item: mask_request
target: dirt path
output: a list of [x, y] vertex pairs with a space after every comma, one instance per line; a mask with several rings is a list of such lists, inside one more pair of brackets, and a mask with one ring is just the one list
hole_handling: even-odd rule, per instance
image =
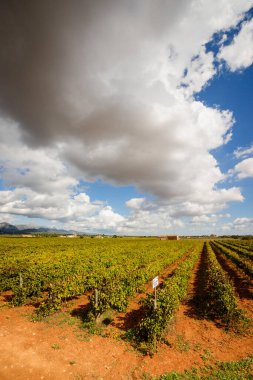
[[[80, 328], [80, 319], [75, 315], [71, 315], [69, 310], [63, 311], [45, 322], [31, 322], [31, 316], [34, 311], [33, 306], [26, 306], [15, 308], [9, 308], [4, 301], [0, 302], [0, 364], [0, 380], [59, 380], [132, 380], [140, 380], [145, 373], [151, 376], [158, 376], [167, 372], [188, 369], [194, 366], [202, 366], [217, 359], [222, 361], [233, 360], [238, 360], [253, 353], [252, 337], [228, 334], [211, 322], [200, 318], [192, 300], [201, 289], [200, 264], [200, 259], [193, 272], [189, 287], [189, 295], [185, 303], [181, 305], [171, 326], [167, 336], [170, 346], [162, 344], [158, 347], [158, 353], [151, 357], [142, 356], [131, 347], [130, 343], [117, 339], [99, 336], [90, 335]], [[85, 304], [87, 300], [83, 297], [73, 301], [72, 309], [81, 304]]]
[[35, 323], [28, 321], [24, 315], [32, 311], [24, 307], [16, 309], [2, 310], [0, 316], [1, 328], [0, 333], [1, 337], [0, 378], [4, 380], [20, 379], [24, 380], [51, 379], [131, 379], [128, 375], [132, 372], [137, 365], [139, 358], [124, 343], [109, 339], [104, 339], [98, 336], [89, 337], [84, 334], [77, 335], [75, 328], [64, 324], [51, 326], [45, 323]]

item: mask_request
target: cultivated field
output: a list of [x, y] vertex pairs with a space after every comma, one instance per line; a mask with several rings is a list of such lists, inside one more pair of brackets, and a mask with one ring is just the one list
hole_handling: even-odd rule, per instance
[[[150, 379], [174, 371], [181, 371], [195, 367], [199, 368], [182, 378], [211, 378], [210, 373], [231, 373], [232, 378], [251, 379], [252, 349], [251, 324], [252, 310], [253, 241], [237, 240], [215, 240], [209, 241], [189, 239], [176, 241], [163, 241], [153, 238], [106, 238], [102, 239], [46, 237], [23, 238], [19, 237], [0, 237], [0, 243], [1, 341], [1, 379]], [[157, 275], [159, 279], [155, 298], [152, 280]], [[224, 368], [217, 361], [232, 361], [241, 361], [236, 364], [227, 364]], [[179, 378], [167, 374], [164, 379]]]

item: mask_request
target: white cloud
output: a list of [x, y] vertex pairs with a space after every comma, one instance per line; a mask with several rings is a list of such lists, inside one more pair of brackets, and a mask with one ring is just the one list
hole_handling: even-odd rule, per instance
[[[211, 167], [204, 184], [196, 182], [192, 188], [182, 188], [178, 195], [176, 186], [182, 186], [179, 181], [185, 181], [190, 173], [184, 174], [184, 179], [179, 176], [175, 177], [176, 183], [171, 188], [175, 193], [171, 200], [162, 197], [151, 202], [142, 197], [129, 199], [126, 204], [130, 211], [130, 216], [123, 216], [113, 211], [112, 207], [98, 200], [92, 202], [87, 194], [79, 190], [79, 180], [71, 174], [72, 168], [63, 164], [62, 160], [53, 148], [30, 148], [23, 144], [16, 124], [2, 119], [0, 124], [3, 138], [0, 143], [1, 161], [4, 168], [2, 172], [2, 178], [8, 189], [0, 191], [0, 212], [5, 220], [13, 215], [19, 216], [25, 216], [31, 219], [37, 218], [49, 220], [53, 226], [87, 232], [100, 231], [132, 234], [136, 233], [147, 234], [165, 233], [169, 230], [174, 231], [181, 231], [184, 226], [184, 222], [181, 218], [192, 216], [199, 216], [212, 213], [225, 207], [226, 203], [231, 200], [241, 200], [240, 190], [236, 188], [216, 190], [212, 188], [212, 183], [222, 178], [220, 171], [216, 168], [212, 174]], [[210, 147], [217, 143], [216, 136], [211, 142], [211, 135], [209, 141]], [[212, 166], [213, 158], [208, 156], [208, 161]], [[179, 157], [175, 156], [175, 160], [181, 159], [178, 151]], [[199, 172], [200, 164], [195, 168]], [[182, 171], [185, 164], [183, 160], [182, 164]], [[173, 155], [177, 151], [174, 147]], [[190, 170], [191, 164], [186, 169]], [[169, 160], [173, 162], [173, 157]], [[203, 176], [205, 171], [203, 166]]]
[[192, 218], [192, 223], [198, 224], [213, 223], [217, 222], [217, 218], [216, 216], [212, 216], [203, 215], [199, 216], [196, 216]]
[[235, 157], [238, 158], [245, 158], [253, 154], [253, 143], [251, 147], [244, 148], [242, 147], [238, 147], [234, 152]]
[[68, 169], [59, 158], [54, 150], [47, 148], [33, 149], [23, 145], [16, 124], [0, 120], [0, 125], [3, 138], [0, 143], [1, 159], [0, 163], [3, 167], [2, 174], [2, 179], [9, 190], [0, 190], [0, 212], [5, 220], [15, 220], [12, 215], [21, 216], [25, 216], [29, 218], [43, 218], [48, 220], [59, 226], [63, 226], [67, 228], [74, 228], [80, 231], [90, 231], [114, 229], [118, 223], [124, 220], [122, 216], [114, 212], [111, 207], [100, 201], [95, 202], [91, 202], [90, 197], [83, 192], [77, 193], [78, 180], [72, 176]]
[[232, 171], [233, 174], [236, 174], [238, 179], [241, 179], [253, 177], [253, 158], [247, 158], [235, 165], [234, 169]]
[[155, 203], [147, 200], [144, 198], [134, 198], [125, 203], [131, 210], [130, 215], [123, 220], [118, 226], [117, 229], [119, 233], [136, 234], [143, 234], [145, 235], [150, 234], [154, 235], [164, 233], [179, 233], [184, 226], [184, 221], [178, 217], [172, 217], [171, 214], [172, 210], [170, 205], [164, 204]]
[[0, 191], [1, 200], [0, 203], [0, 212], [4, 220], [10, 220], [10, 215], [25, 216], [29, 218], [43, 218], [50, 221], [52, 225], [63, 228], [72, 229], [83, 232], [108, 231], [112, 231], [116, 229], [118, 225], [124, 220], [124, 217], [113, 211], [111, 207], [103, 203], [91, 202], [87, 194], [83, 193], [76, 195], [69, 193], [65, 190], [62, 194], [54, 194], [50, 196], [43, 194], [34, 192], [27, 188], [24, 188], [11, 191]]
[[[173, 233], [184, 234], [191, 229], [193, 234], [197, 234], [196, 228], [200, 228], [203, 234], [204, 233], [210, 234], [209, 227], [221, 226], [221, 220], [225, 218], [230, 218], [230, 214], [216, 214], [214, 213], [226, 207], [226, 203], [218, 202], [210, 198], [210, 203], [202, 203], [204, 204], [186, 202], [182, 203], [180, 202], [173, 204], [163, 201], [158, 202], [150, 201], [144, 198], [134, 198], [125, 203], [129, 206], [131, 205], [131, 211], [130, 216], [125, 218], [123, 222], [118, 225], [118, 231], [121, 232], [147, 234], [148, 232], [153, 234], [162, 233]], [[238, 191], [238, 201], [242, 201], [242, 197]]]
[[215, 225], [221, 221], [219, 220], [226, 218], [230, 218], [230, 214], [211, 214], [207, 215], [198, 215], [193, 217], [191, 221], [192, 224], [199, 225], [208, 225], [210, 224]]
[[252, 234], [253, 222], [253, 218], [243, 217], [239, 218], [237, 218], [233, 221], [232, 226], [233, 230], [239, 233], [244, 234]]
[[83, 132], [84, 137], [81, 142], [73, 142], [63, 147], [64, 158], [80, 169], [87, 178], [94, 179], [98, 176], [104, 180], [124, 184], [135, 183], [141, 191], [151, 193], [160, 198], [168, 199], [195, 200], [201, 200], [205, 194], [215, 192], [214, 185], [223, 179], [223, 175], [219, 169], [217, 161], [208, 151], [224, 144], [233, 122], [231, 113], [209, 108], [198, 102], [179, 101], [168, 108], [151, 104], [145, 110], [145, 115], [137, 109], [135, 118], [133, 118], [134, 107], [130, 107], [132, 114], [132, 123], [128, 122], [129, 116], [125, 109], [124, 118], [117, 112], [113, 116], [113, 110], [110, 110], [110, 115], [103, 115], [102, 119], [110, 118], [111, 122], [106, 129], [108, 136], [104, 136], [103, 124], [98, 132], [99, 140], [86, 142], [86, 131]]
[[219, 60], [224, 59], [231, 71], [234, 71], [244, 69], [251, 65], [253, 62], [253, 18], [252, 20], [244, 22], [239, 33], [234, 37], [233, 42], [229, 45], [222, 47], [218, 55]]
[[214, 64], [214, 56], [213, 52], [206, 52], [204, 47], [202, 47], [198, 55], [192, 59], [190, 64], [187, 69], [187, 72], [182, 81], [180, 85], [185, 87], [184, 92], [186, 96], [191, 96], [193, 93], [200, 92], [205, 85], [210, 81], [216, 73], [216, 70]]
[[17, 124], [0, 118], [0, 127], [2, 139], [0, 142], [0, 164], [3, 168], [2, 174], [2, 178], [9, 187], [26, 188], [31, 189], [34, 191], [49, 195], [62, 192], [74, 187], [78, 184], [78, 180], [69, 173], [68, 168], [58, 157], [57, 151], [49, 148], [30, 148], [23, 144]]
[[231, 223], [223, 224], [221, 228], [227, 234], [232, 234], [236, 235], [239, 234], [244, 235], [249, 234], [247, 235], [252, 235], [253, 219], [253, 218], [244, 217], [240, 217], [233, 220]]
[[126, 202], [126, 206], [129, 208], [134, 209], [140, 209], [146, 201], [145, 198], [133, 198], [131, 199]]
[[245, 217], [241, 218], [236, 218], [233, 223], [235, 224], [233, 225], [240, 225], [249, 224], [253, 224], [253, 218], [250, 218]]
[[218, 215], [220, 219], [221, 218], [231, 218], [231, 215], [228, 213], [224, 214], [220, 214]]

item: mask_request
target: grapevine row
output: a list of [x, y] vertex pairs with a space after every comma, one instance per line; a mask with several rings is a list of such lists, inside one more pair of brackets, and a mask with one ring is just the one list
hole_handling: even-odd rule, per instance
[[253, 252], [248, 251], [245, 247], [241, 248], [243, 247], [233, 244], [232, 244], [229, 242], [223, 241], [219, 241], [219, 244], [224, 246], [231, 250], [232, 251], [236, 252], [239, 256], [241, 255], [250, 260], [253, 261]]
[[154, 304], [153, 295], [148, 294], [146, 298], [142, 302], [144, 311], [144, 315], [136, 329], [135, 333], [138, 339], [145, 342], [149, 348], [150, 352], [156, 350], [156, 342], [162, 339], [169, 323], [184, 297], [186, 296], [189, 279], [190, 279], [192, 270], [200, 254], [202, 243], [198, 243], [194, 250], [181, 265], [177, 268], [172, 277], [168, 278], [164, 283], [162, 288], [158, 290], [157, 303], [157, 307], [154, 309]]
[[243, 313], [239, 308], [237, 304], [237, 300], [233, 286], [231, 281], [218, 262], [215, 254], [210, 245], [205, 243], [204, 252], [206, 256], [207, 263], [206, 278], [206, 285], [204, 291], [205, 296], [204, 299], [204, 303], [205, 313], [210, 317], [215, 319], [219, 319], [228, 327], [237, 324], [242, 318]]
[[231, 244], [231, 245], [238, 246], [247, 250], [248, 251], [249, 251], [253, 252], [253, 244], [252, 240], [238, 240], [232, 239], [234, 240], [228, 239], [230, 240], [226, 240], [227, 242]]
[[223, 254], [229, 259], [233, 262], [247, 274], [251, 276], [253, 276], [253, 267], [251, 262], [243, 258], [236, 253], [225, 247], [218, 242], [216, 241], [211, 243], [212, 248], [216, 251]]

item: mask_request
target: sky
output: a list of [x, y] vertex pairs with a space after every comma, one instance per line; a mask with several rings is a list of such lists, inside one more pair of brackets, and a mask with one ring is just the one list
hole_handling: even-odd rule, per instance
[[125, 235], [147, 235], [170, 234], [188, 235], [219, 234], [253, 234], [253, 43], [253, 0], [155, 0], [29, 0], [1, 0], [0, 8], [0, 221], [17, 225], [42, 226], [70, 229], [85, 233], [99, 233]]

